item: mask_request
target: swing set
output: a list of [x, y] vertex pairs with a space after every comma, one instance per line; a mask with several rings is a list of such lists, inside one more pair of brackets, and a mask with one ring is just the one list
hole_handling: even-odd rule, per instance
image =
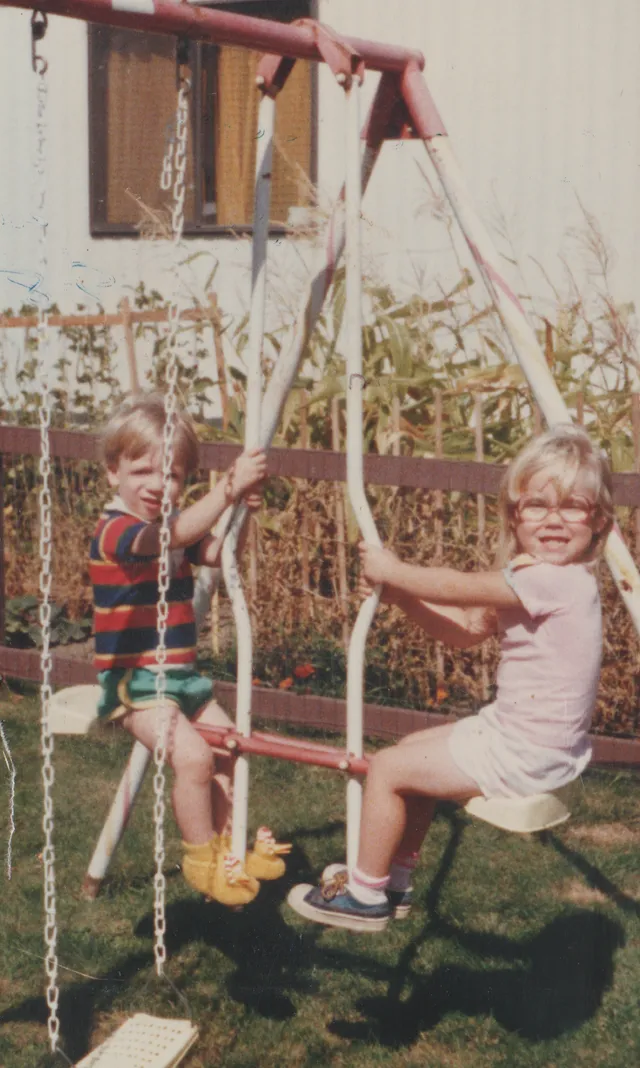
[[[40, 51], [51, 13], [104, 24], [262, 51], [255, 84], [260, 95], [256, 157], [245, 432], [245, 448], [270, 446], [311, 333], [323, 307], [339, 259], [344, 252], [346, 269], [345, 344], [347, 355], [347, 482], [350, 501], [364, 541], [381, 544], [366, 497], [363, 466], [363, 378], [360, 220], [362, 199], [384, 140], [403, 138], [423, 141], [512, 347], [548, 424], [572, 420], [521, 305], [502, 273], [499, 258], [475, 211], [423, 73], [424, 59], [417, 51], [341, 36], [309, 18], [287, 25], [210, 8], [161, 0], [43, 0], [31, 20], [33, 69], [37, 76], [36, 161], [39, 218], [46, 219], [47, 63]], [[271, 179], [276, 101], [296, 61], [326, 62], [344, 96], [345, 181], [318, 248], [298, 314], [292, 323], [264, 393], [261, 372], [266, 300]], [[242, 504], [224, 514], [216, 531], [224, 537], [222, 568], [233, 611], [238, 645], [236, 722], [233, 731], [198, 725], [204, 740], [234, 756], [232, 852], [243, 859], [246, 849], [250, 754], [333, 768], [346, 776], [346, 850], [348, 866], [356, 857], [366, 756], [363, 747], [363, 672], [366, 637], [379, 602], [379, 589], [362, 603], [351, 635], [348, 654], [346, 744], [343, 749], [251, 730], [252, 638], [250, 618], [237, 570], [236, 547], [247, 508]], [[37, 329], [41, 388], [40, 415], [41, 692], [44, 801], [44, 881], [48, 1030], [52, 1052], [59, 1050], [57, 934], [52, 792], [54, 734], [86, 733], [96, 718], [97, 686], [76, 686], [52, 693], [50, 648], [51, 534], [50, 392], [48, 382], [47, 315], [41, 310]], [[198, 1033], [189, 1020], [168, 1021], [138, 1014], [79, 1063], [83, 1068], [178, 1065]], [[157, 704], [163, 705], [169, 550], [169, 491], [176, 399], [177, 363], [175, 345], [182, 310], [176, 302], [168, 311], [166, 415], [163, 455], [164, 484], [159, 578]], [[153, 754], [136, 741], [87, 871], [84, 886], [87, 896], [96, 897]], [[468, 813], [509, 831], [529, 833], [554, 827], [570, 815], [559, 793], [512, 800], [475, 798], [466, 805]], [[164, 893], [164, 774], [167, 721], [160, 724], [154, 756], [155, 835], [154, 920], [156, 973], [162, 977], [166, 960]], [[173, 243], [181, 242], [184, 213], [189, 81], [182, 75], [178, 90], [175, 157], [163, 165], [163, 188], [173, 191]], [[636, 626], [640, 631], [640, 577], [617, 528], [607, 541], [606, 559]], [[202, 567], [196, 584], [195, 605], [197, 623], [209, 608], [214, 573]], [[381, 75], [363, 128], [360, 116], [361, 86], [368, 70]], [[40, 232], [40, 268], [46, 276], [46, 223]], [[0, 5], [31, 9], [28, 0], [0, 0]]]

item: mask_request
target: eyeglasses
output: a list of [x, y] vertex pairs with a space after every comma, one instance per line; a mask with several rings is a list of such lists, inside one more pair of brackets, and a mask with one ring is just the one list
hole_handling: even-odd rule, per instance
[[587, 522], [595, 508], [594, 504], [583, 498], [572, 498], [558, 505], [551, 505], [538, 498], [525, 498], [517, 504], [517, 512], [521, 520], [535, 522], [541, 522], [552, 512], [556, 512], [562, 520], [570, 524]]

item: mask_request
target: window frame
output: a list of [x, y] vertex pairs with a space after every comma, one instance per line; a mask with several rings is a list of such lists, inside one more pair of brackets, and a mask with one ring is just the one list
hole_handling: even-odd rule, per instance
[[[89, 215], [89, 234], [95, 238], [141, 237], [136, 225], [132, 223], [106, 221], [102, 210], [106, 202], [107, 153], [108, 149], [102, 78], [98, 66], [103, 54], [99, 35], [104, 25], [88, 23], [87, 27], [88, 41], [88, 109]], [[204, 116], [202, 94], [203, 53], [201, 45], [211, 43], [189, 40], [189, 62], [194, 75], [191, 102], [193, 139], [192, 146], [194, 175], [202, 175], [204, 129]], [[234, 237], [253, 234], [253, 226], [249, 224], [218, 224], [204, 221], [202, 183], [197, 181], [194, 188], [194, 221], [185, 221], [183, 236], [193, 238], [205, 236]], [[317, 181], [318, 135], [318, 88], [317, 63], [312, 62], [310, 84], [310, 182], [315, 185]], [[294, 236], [294, 232], [283, 223], [269, 226], [269, 234], [275, 236]], [[316, 0], [309, 0], [309, 17], [315, 17]]]

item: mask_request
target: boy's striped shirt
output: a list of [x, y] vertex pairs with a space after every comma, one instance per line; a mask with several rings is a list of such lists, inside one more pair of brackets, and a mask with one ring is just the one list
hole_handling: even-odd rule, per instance
[[[100, 518], [91, 544], [90, 573], [94, 596], [95, 664], [99, 671], [113, 668], [152, 667], [156, 664], [159, 557], [132, 553], [132, 546], [140, 532], [149, 524], [111, 504]], [[196, 658], [196, 634], [193, 604], [194, 587], [191, 564], [197, 562], [199, 547], [198, 543], [186, 550], [171, 553], [171, 577], [167, 596], [168, 610], [166, 640], [167, 666], [193, 664]]]

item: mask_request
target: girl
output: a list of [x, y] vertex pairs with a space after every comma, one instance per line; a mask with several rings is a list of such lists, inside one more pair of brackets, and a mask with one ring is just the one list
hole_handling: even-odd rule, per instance
[[501, 648], [495, 701], [477, 715], [409, 735], [398, 744], [375, 755], [370, 762], [364, 796], [358, 861], [352, 871], [336, 866], [320, 888], [297, 885], [287, 900], [300, 915], [324, 924], [360, 931], [382, 931], [391, 915], [407, 915], [411, 900], [411, 875], [438, 799], [465, 801], [476, 795], [515, 797], [556, 790], [579, 776], [592, 755], [588, 734], [598, 683], [601, 655], [601, 609], [593, 564], [613, 523], [611, 476], [605, 461], [581, 428], [560, 424], [529, 443], [508, 468], [499, 497], [501, 538], [498, 555], [499, 570], [467, 574], [444, 567], [421, 567], [402, 562], [391, 551], [363, 543], [359, 547], [365, 595], [381, 584], [385, 600], [398, 606], [431, 637], [464, 649], [498, 633]]

